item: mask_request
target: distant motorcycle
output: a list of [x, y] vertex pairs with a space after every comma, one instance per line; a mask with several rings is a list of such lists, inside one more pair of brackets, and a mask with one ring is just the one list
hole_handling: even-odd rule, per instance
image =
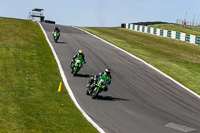
[[76, 58], [74, 64], [71, 65], [71, 72], [73, 75], [74, 77], [80, 70], [82, 66], [83, 68], [83, 63], [86, 63], [82, 61], [81, 60]]
[[55, 43], [57, 43], [58, 39], [59, 39], [60, 33], [58, 32], [53, 32], [53, 38]]
[[[98, 96], [98, 94], [102, 92], [106, 86], [107, 85], [104, 79], [98, 79], [98, 81], [97, 82], [93, 82], [89, 87], [88, 85], [88, 88], [86, 92], [87, 95], [91, 95], [93, 100], [94, 99]], [[89, 80], [88, 83], [89, 85]]]

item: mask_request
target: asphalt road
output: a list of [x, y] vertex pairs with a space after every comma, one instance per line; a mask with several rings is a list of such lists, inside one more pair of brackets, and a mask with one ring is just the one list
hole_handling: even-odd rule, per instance
[[[48, 36], [57, 54], [70, 86], [71, 87], [77, 101], [89, 116], [107, 133], [181, 133], [185, 132], [196, 133], [200, 133], [200, 99], [190, 93], [167, 78], [143, 63], [135, 59], [129, 55], [82, 31], [72, 27], [58, 25], [61, 31], [61, 36], [56, 45], [54, 42], [52, 36], [52, 32], [54, 29], [55, 25], [42, 23], [42, 25]], [[97, 99], [93, 100], [91, 97], [86, 95], [86, 83], [90, 78], [90, 77], [103, 71], [107, 67], [111, 68], [112, 72], [112, 82], [107, 92], [102, 92]], [[85, 64], [76, 77], [72, 76], [69, 69], [69, 64], [73, 56], [77, 53], [79, 49], [83, 50], [87, 64]]]

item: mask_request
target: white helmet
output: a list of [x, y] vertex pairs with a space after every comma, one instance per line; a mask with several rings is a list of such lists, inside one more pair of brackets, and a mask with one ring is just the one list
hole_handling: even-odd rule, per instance
[[106, 68], [104, 72], [105, 76], [106, 76], [110, 75], [111, 71], [109, 68]]

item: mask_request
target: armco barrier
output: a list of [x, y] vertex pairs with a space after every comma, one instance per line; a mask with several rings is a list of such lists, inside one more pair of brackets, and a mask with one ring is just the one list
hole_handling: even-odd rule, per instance
[[124, 28], [136, 31], [141, 32], [152, 34], [159, 36], [166, 37], [179, 40], [187, 42], [198, 45], [200, 45], [200, 36], [196, 36], [191, 34], [188, 34], [176, 31], [168, 30], [167, 30], [156, 28], [144, 26], [134, 24], [126, 23], [127, 24], [122, 24]]

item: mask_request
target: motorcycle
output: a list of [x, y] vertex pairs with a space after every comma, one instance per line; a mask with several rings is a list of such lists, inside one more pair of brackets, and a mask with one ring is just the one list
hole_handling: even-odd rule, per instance
[[57, 43], [58, 39], [59, 39], [60, 33], [58, 32], [53, 32], [53, 38], [55, 43]]
[[[100, 79], [96, 82], [94, 82], [89, 86], [88, 87], [88, 88], [86, 92], [87, 95], [91, 95], [93, 100], [94, 99], [98, 96], [98, 94], [102, 92], [106, 86], [106, 81], [104, 79]], [[89, 85], [89, 80], [88, 83]]]
[[74, 77], [77, 73], [77, 71], [78, 73], [83, 65], [83, 61], [82, 61], [79, 59], [75, 59], [74, 65], [73, 63], [71, 66], [71, 72], [73, 75]]

